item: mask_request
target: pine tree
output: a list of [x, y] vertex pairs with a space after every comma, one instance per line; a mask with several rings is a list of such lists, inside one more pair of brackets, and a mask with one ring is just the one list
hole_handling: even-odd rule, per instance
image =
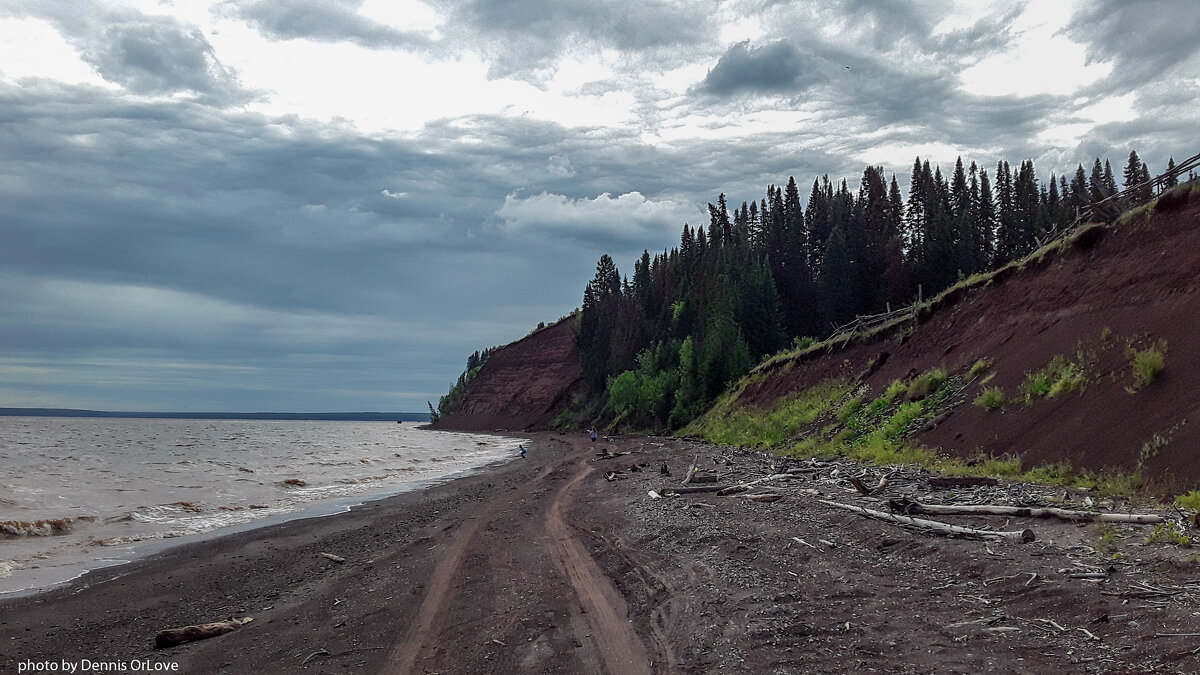
[[1000, 267], [1015, 259], [1019, 246], [1019, 225], [1017, 221], [1017, 207], [1011, 170], [1007, 161], [1003, 161], [997, 164], [996, 182], [998, 209], [998, 224], [996, 238], [995, 266]]
[[970, 199], [966, 173], [960, 155], [956, 161], [955, 168], [950, 186], [951, 215], [955, 221], [967, 219], [970, 207]]
[[603, 254], [597, 264], [596, 276], [585, 287], [581, 318], [580, 331], [577, 337], [585, 380], [597, 391], [603, 390], [608, 372], [609, 359], [621, 298], [621, 279], [615, 264], [610, 256]]
[[832, 195], [827, 175], [821, 179], [814, 179], [808, 202], [803, 216], [808, 240], [809, 268], [814, 269], [819, 265], [832, 225], [830, 212]]
[[1072, 221], [1079, 219], [1092, 202], [1090, 185], [1084, 169], [1080, 162], [1070, 184], [1070, 197], [1067, 205], [1070, 212], [1070, 217]]
[[[1135, 150], [1131, 150], [1128, 159], [1127, 164], [1123, 172], [1123, 184], [1125, 189], [1129, 190], [1140, 185], [1142, 181], [1142, 174], [1143, 164]], [[1129, 200], [1130, 204], [1135, 205], [1142, 202], [1140, 190], [1135, 193], [1130, 195]]]
[[854, 317], [853, 298], [855, 282], [854, 273], [845, 237], [840, 226], [836, 226], [827, 241], [817, 282], [818, 296], [822, 318], [827, 322], [839, 325], [846, 323]]
[[1100, 159], [1096, 156], [1088, 182], [1089, 193], [1090, 197], [1090, 204], [1095, 204], [1101, 201], [1111, 194], [1107, 190], [1104, 178], [1104, 171]]
[[980, 173], [980, 184], [978, 204], [976, 210], [977, 215], [975, 223], [976, 239], [980, 248], [980, 269], [986, 269], [992, 266], [995, 255], [995, 231], [997, 219], [996, 208], [988, 173], [984, 168]]
[[1169, 189], [1178, 185], [1178, 178], [1175, 174], [1176, 167], [1172, 155], [1169, 159], [1166, 170], [1167, 175], [1163, 183], [1163, 189]]

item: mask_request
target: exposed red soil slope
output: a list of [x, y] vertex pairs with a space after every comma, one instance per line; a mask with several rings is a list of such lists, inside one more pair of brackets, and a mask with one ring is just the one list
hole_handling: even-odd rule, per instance
[[463, 396], [450, 414], [443, 417], [434, 427], [472, 431], [519, 430], [542, 428], [548, 426], [566, 402], [566, 397], [579, 382], [581, 370], [571, 318], [567, 318], [493, 352], [476, 377], [467, 384]]
[[[1142, 475], [1167, 493], [1200, 485], [1200, 299], [1200, 193], [1150, 217], [1092, 232], [1080, 241], [987, 284], [956, 293], [915, 321], [814, 358], [800, 359], [745, 392], [742, 404], [764, 406], [833, 377], [862, 380], [877, 394], [892, 382], [939, 366], [963, 376], [979, 358], [991, 359], [994, 377], [981, 387], [981, 377], [964, 388], [965, 400], [941, 423], [916, 435], [918, 441], [957, 456], [1010, 453], [1021, 456], [1027, 465], [1067, 462], [1078, 468], [1132, 472], [1141, 464]], [[1081, 390], [1049, 398], [1036, 398], [1031, 405], [1016, 401], [1028, 374], [1044, 369], [1056, 354], [1083, 365], [1090, 378]], [[1128, 348], [1143, 349], [1166, 339], [1165, 369], [1148, 387], [1136, 388]], [[1000, 387], [1010, 401], [999, 411], [969, 404], [984, 387]]]

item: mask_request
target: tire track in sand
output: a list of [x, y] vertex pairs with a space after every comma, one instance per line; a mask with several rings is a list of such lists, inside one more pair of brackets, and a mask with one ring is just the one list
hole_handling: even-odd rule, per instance
[[[493, 517], [499, 509], [499, 503], [492, 499], [484, 508], [465, 519], [465, 523], [453, 533], [453, 541], [434, 565], [434, 572], [426, 589], [421, 605], [403, 638], [392, 650], [382, 672], [389, 675], [407, 675], [413, 672], [417, 661], [428, 657], [426, 645], [430, 644], [440, 631], [445, 619], [445, 614], [455, 595], [452, 583], [459, 575], [459, 569], [466, 552], [474, 540], [479, 528]], [[543, 480], [551, 471], [553, 465], [549, 465], [533, 481]]]
[[620, 593], [605, 576], [580, 540], [571, 534], [565, 515], [566, 507], [571, 501], [574, 490], [593, 470], [584, 457], [578, 463], [579, 471], [554, 497], [548, 509], [545, 520], [546, 531], [553, 543], [551, 549], [556, 564], [564, 574], [574, 590], [584, 614], [572, 618], [571, 623], [580, 644], [593, 644], [603, 663], [604, 670], [615, 675], [648, 675], [652, 672], [645, 647], [628, 618], [626, 605]]

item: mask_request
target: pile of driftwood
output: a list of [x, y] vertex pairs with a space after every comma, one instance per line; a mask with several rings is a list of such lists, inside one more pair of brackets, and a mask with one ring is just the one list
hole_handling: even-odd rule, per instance
[[[913, 516], [942, 515], [999, 516], [1009, 518], [1053, 518], [1077, 522], [1114, 522], [1140, 524], [1153, 524], [1165, 522], [1164, 517], [1156, 514], [1102, 512], [1098, 510], [1078, 510], [1044, 506], [1015, 506], [988, 504], [931, 504], [904, 497], [888, 499], [883, 505], [886, 510], [815, 498], [817, 503], [882, 521], [937, 534], [982, 539], [1000, 539], [1020, 543], [1034, 542], [1037, 537], [1031, 529], [1006, 531], [969, 527]], [[650, 491], [649, 496], [654, 499], [670, 496], [712, 493], [718, 496], [735, 496], [755, 502], [773, 502], [784, 498], [780, 485], [824, 471], [829, 465], [814, 462], [806, 466], [794, 466], [784, 469], [773, 468], [773, 472], [762, 477], [730, 484], [720, 484], [717, 475], [698, 468], [699, 454], [693, 460], [681, 484]], [[895, 472], [886, 474], [869, 484], [860, 476], [840, 475], [836, 467], [829, 472], [829, 478], [848, 484], [861, 495], [880, 502]], [[959, 488], [999, 485], [998, 479], [971, 477], [926, 477], [926, 483], [933, 488]], [[822, 492], [813, 488], [786, 489], [787, 494], [818, 498]], [[776, 484], [776, 489], [767, 492], [762, 491], [766, 484]], [[664, 464], [662, 473], [669, 475]]]

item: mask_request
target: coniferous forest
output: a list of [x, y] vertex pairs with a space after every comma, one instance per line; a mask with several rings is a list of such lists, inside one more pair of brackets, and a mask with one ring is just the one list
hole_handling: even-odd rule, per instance
[[[761, 199], [731, 206], [723, 193], [708, 208], [708, 225], [684, 225], [678, 246], [653, 255], [646, 251], [633, 264], [632, 278], [621, 274], [611, 256], [602, 255], [584, 293], [577, 336], [586, 390], [559, 421], [568, 424], [591, 424], [605, 418], [624, 428], [648, 430], [678, 429], [703, 411], [730, 384], [769, 354], [813, 342], [854, 317], [909, 305], [921, 295], [927, 299], [962, 278], [1002, 266], [1021, 257], [1075, 221], [1079, 213], [1121, 190], [1110, 163], [1097, 158], [1088, 172], [1081, 163], [1072, 176], [1060, 175], [1040, 182], [1032, 162], [999, 162], [993, 171], [957, 160], [949, 176], [917, 157], [912, 166], [907, 197], [902, 194], [894, 173], [889, 177], [882, 167], [867, 166], [853, 192], [845, 179], [834, 184], [826, 175], [813, 181], [805, 196], [792, 177], [782, 188], [771, 184]], [[1149, 181], [1150, 170], [1133, 151], [1120, 178], [1127, 189]], [[1154, 197], [1149, 186], [1137, 191], [1121, 207], [1135, 206]]]

